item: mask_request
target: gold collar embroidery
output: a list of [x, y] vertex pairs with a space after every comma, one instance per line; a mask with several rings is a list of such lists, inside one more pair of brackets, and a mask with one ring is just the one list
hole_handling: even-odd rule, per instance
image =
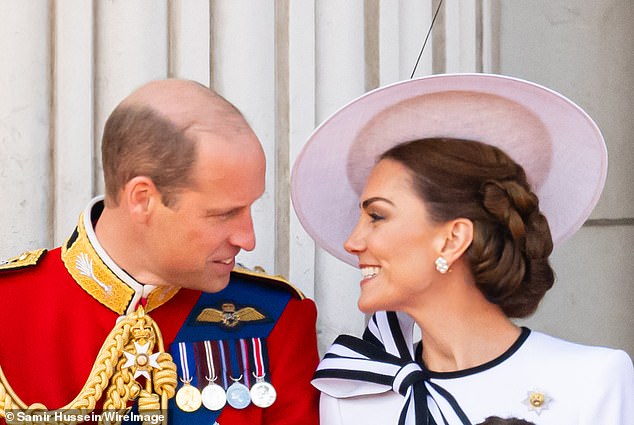
[[66, 268], [73, 278], [85, 291], [102, 304], [120, 315], [132, 312], [142, 298], [146, 298], [145, 312], [148, 312], [162, 305], [168, 301], [179, 291], [179, 287], [172, 287], [144, 285], [138, 282], [122, 270], [117, 267], [113, 260], [109, 258], [95, 237], [90, 219], [91, 209], [103, 199], [101, 197], [95, 199], [80, 216], [78, 225], [74, 233], [62, 248], [61, 256]]

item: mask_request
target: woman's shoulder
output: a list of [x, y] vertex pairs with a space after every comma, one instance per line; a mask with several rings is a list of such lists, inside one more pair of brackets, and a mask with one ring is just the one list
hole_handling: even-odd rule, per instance
[[323, 393], [321, 394], [320, 405], [320, 424], [339, 425], [358, 423], [366, 425], [373, 425], [396, 424], [400, 414], [404, 399], [404, 397], [392, 391], [364, 396], [345, 398], [335, 398]]
[[629, 374], [634, 374], [632, 361], [630, 357], [624, 350], [602, 346], [587, 345], [569, 341], [533, 330], [526, 342], [524, 355], [531, 358], [533, 362], [539, 359], [547, 360], [550, 364], [567, 369], [577, 370], [582, 368], [589, 372], [593, 370], [603, 373], [610, 371], [615, 372], [619, 371]]
[[630, 356], [623, 350], [607, 347], [586, 345], [568, 341], [538, 332], [532, 332], [527, 341], [524, 361], [532, 356], [531, 377], [543, 383], [549, 394], [563, 410], [574, 409], [580, 417], [586, 418], [586, 423], [634, 423], [634, 406], [631, 402], [634, 398], [634, 367]]
[[567, 356], [571, 355], [588, 356], [598, 356], [627, 355], [623, 350], [606, 346], [590, 345], [571, 341], [554, 336], [538, 331], [532, 330], [526, 342], [533, 347], [543, 350], [555, 355], [559, 354]]

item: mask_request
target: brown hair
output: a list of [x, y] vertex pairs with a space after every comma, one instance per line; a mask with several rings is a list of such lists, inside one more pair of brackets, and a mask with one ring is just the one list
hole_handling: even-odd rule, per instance
[[546, 292], [553, 285], [554, 273], [547, 260], [552, 250], [552, 241], [547, 221], [539, 209], [537, 196], [531, 191], [523, 168], [498, 148], [475, 141], [441, 138], [431, 138], [407, 142], [396, 146], [384, 153], [380, 158], [394, 160], [404, 165], [411, 171], [414, 189], [426, 204], [432, 220], [442, 222], [461, 217], [471, 220], [474, 226], [473, 240], [466, 253], [477, 286], [490, 301], [500, 306], [508, 317], [525, 317], [533, 313]]
[[147, 176], [151, 179], [161, 194], [162, 201], [167, 207], [175, 202], [177, 192], [191, 185], [191, 172], [196, 156], [196, 142], [185, 134], [184, 129], [179, 128], [171, 121], [161, 116], [151, 108], [145, 107], [121, 105], [110, 115], [105, 125], [102, 141], [102, 157], [107, 201], [117, 205], [119, 192], [128, 181], [137, 176]]

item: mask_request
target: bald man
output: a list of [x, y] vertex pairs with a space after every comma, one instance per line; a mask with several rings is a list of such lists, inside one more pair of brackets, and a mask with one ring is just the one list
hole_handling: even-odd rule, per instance
[[40, 402], [48, 409], [62, 409], [55, 418], [58, 422], [92, 410], [91, 422], [111, 412], [133, 406], [130, 416], [113, 419], [157, 421], [169, 418], [170, 423], [239, 424], [317, 424], [317, 394], [309, 382], [318, 361], [315, 330], [316, 311], [314, 303], [284, 280], [236, 267], [235, 257], [241, 251], [255, 249], [251, 206], [264, 192], [265, 158], [260, 142], [239, 111], [221, 96], [196, 82], [177, 80], [150, 81], [122, 101], [107, 119], [101, 144], [106, 194], [93, 200], [80, 216], [77, 228], [61, 248], [26, 252], [0, 264], [0, 327], [0, 421], [39, 419], [25, 416], [24, 408]]

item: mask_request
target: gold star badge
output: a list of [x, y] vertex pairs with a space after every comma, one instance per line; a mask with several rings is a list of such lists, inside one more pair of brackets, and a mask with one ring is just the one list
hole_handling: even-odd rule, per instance
[[529, 411], [535, 411], [539, 416], [543, 410], [547, 410], [552, 399], [544, 392], [536, 390], [532, 390], [527, 392], [527, 399], [523, 400], [523, 404], [527, 405]]
[[149, 370], [153, 368], [160, 369], [162, 367], [158, 364], [157, 359], [160, 353], [148, 354], [149, 342], [142, 346], [135, 341], [134, 344], [136, 353], [123, 352], [127, 359], [126, 363], [121, 368], [135, 367], [134, 377], [135, 379], [139, 376], [143, 376], [150, 380]]

